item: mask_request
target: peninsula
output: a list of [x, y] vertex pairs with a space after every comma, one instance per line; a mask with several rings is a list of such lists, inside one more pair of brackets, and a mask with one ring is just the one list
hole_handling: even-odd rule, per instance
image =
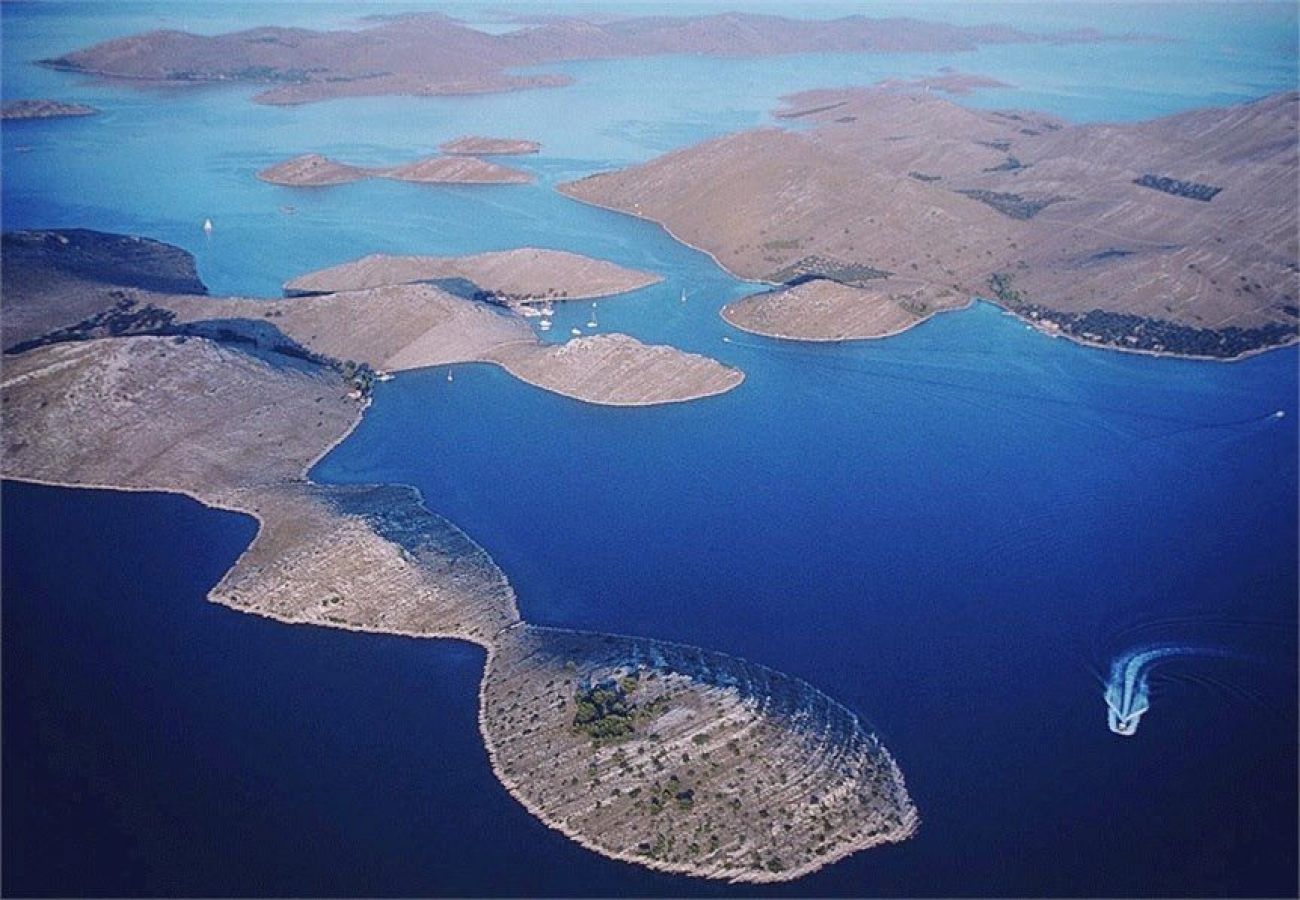
[[[257, 518], [255, 540], [208, 595], [214, 602], [288, 623], [470, 641], [486, 649], [478, 722], [494, 770], [506, 788], [540, 820], [596, 852], [668, 872], [759, 883], [792, 879], [862, 849], [909, 838], [919, 822], [897, 763], [855, 714], [802, 681], [723, 654], [660, 641], [535, 627], [522, 622], [512, 587], [488, 554], [467, 535], [425, 507], [417, 490], [399, 485], [319, 485], [307, 479], [311, 466], [352, 430], [367, 406], [370, 384], [365, 367], [327, 357], [290, 338], [294, 305], [348, 312], [331, 339], [346, 340], [377, 302], [349, 307], [349, 294], [270, 302], [159, 294], [137, 287], [101, 284], [120, 304], [97, 319], [9, 350], [0, 384], [0, 473], [6, 478], [69, 486], [170, 491]], [[105, 256], [132, 243], [119, 237], [45, 232], [6, 240], [6, 301], [40, 310], [48, 292], [95, 286], [59, 257]], [[120, 263], [118, 282], [155, 280], [168, 260], [180, 275], [182, 258], [149, 244], [150, 271], [133, 278]], [[435, 292], [429, 285], [393, 285], [372, 290]], [[184, 317], [151, 301], [189, 306]], [[261, 318], [238, 317], [258, 305], [268, 307]], [[406, 309], [420, 309], [435, 296], [427, 292]], [[12, 257], [23, 271], [13, 283]]]
[[380, 178], [424, 184], [518, 184], [531, 182], [532, 178], [528, 173], [476, 158], [463, 156], [430, 157], [393, 167], [367, 168], [340, 163], [319, 154], [305, 154], [264, 169], [257, 173], [258, 178], [272, 184], [295, 187], [316, 187], [350, 183], [371, 178]]
[[[787, 98], [784, 117], [800, 119], [800, 129], [766, 128], [725, 136], [625, 170], [593, 176], [559, 187], [576, 199], [657, 221], [740, 276], [778, 285], [778, 292], [727, 307], [726, 318], [741, 328], [782, 337], [820, 339], [881, 336], [976, 296], [989, 298], [1045, 332], [1093, 345], [1140, 352], [1229, 359], [1296, 341], [1300, 311], [1300, 251], [1297, 246], [1297, 93], [1285, 93], [1225, 108], [1210, 108], [1133, 124], [1072, 125], [1050, 116], [1027, 112], [986, 112], [963, 108], [936, 96], [892, 88], [817, 90]], [[815, 279], [861, 290], [855, 293], [832, 286], [800, 287]]]
[[43, 99], [24, 99], [5, 102], [0, 107], [0, 119], [5, 121], [89, 116], [98, 113], [97, 109], [87, 105]]
[[1000, 25], [960, 26], [907, 18], [846, 17], [822, 20], [739, 13], [679, 17], [657, 16], [606, 19], [555, 17], [503, 34], [487, 34], [439, 13], [425, 13], [378, 19], [371, 26], [355, 30], [316, 31], [299, 28], [263, 27], [219, 35], [199, 35], [170, 29], [112, 40], [41, 62], [60, 70], [146, 82], [177, 84], [243, 82], [268, 86], [255, 100], [271, 104], [299, 104], [346, 96], [469, 94], [567, 85], [571, 78], [557, 73], [517, 74], [513, 69], [550, 63], [679, 54], [758, 57], [803, 53], [963, 52], [991, 45], [1042, 43], [1079, 43], [1137, 39], [1130, 35], [1112, 37], [1089, 29], [1039, 35]]

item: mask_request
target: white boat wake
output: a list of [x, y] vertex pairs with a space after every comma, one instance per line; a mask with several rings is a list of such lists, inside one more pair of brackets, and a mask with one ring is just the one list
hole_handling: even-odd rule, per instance
[[1173, 658], [1186, 656], [1227, 657], [1225, 652], [1202, 647], [1168, 644], [1138, 647], [1116, 656], [1112, 661], [1109, 676], [1105, 683], [1104, 694], [1109, 729], [1115, 734], [1128, 737], [1135, 734], [1142, 716], [1150, 710], [1150, 676], [1155, 666]]

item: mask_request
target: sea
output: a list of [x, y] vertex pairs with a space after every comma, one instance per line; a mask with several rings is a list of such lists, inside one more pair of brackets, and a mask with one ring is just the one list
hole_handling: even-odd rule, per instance
[[[973, 52], [726, 59], [686, 56], [540, 66], [575, 77], [571, 87], [477, 97], [345, 99], [285, 109], [251, 103], [252, 87], [137, 88], [40, 68], [33, 62], [102, 40], [162, 27], [214, 33], [265, 23], [342, 29], [401, 3], [1, 2], [3, 95], [87, 102], [102, 112], [88, 118], [5, 123], [1, 172], [4, 229], [80, 227], [145, 235], [188, 249], [212, 293], [274, 298], [292, 276], [374, 252], [456, 254], [533, 245], [575, 251], [662, 274], [663, 283], [598, 303], [598, 327], [711, 355], [747, 373], [737, 391], [694, 403], [636, 410], [591, 406], [540, 391], [486, 365], [416, 370], [379, 385], [361, 426], [311, 472], [322, 483], [409, 483], [495, 557], [531, 623], [664, 638], [723, 651], [802, 677], [860, 714], [897, 758], [922, 819], [914, 839], [864, 852], [786, 885], [739, 886], [648, 872], [583, 850], [529, 815], [492, 776], [475, 721], [483, 652], [472, 645], [283, 625], [207, 603], [203, 597], [255, 534], [252, 520], [173, 496], [3, 484], [3, 893], [11, 895], [729, 896], [1292, 895], [1297, 892], [1297, 348], [1226, 364], [1120, 354], [1048, 338], [983, 301], [885, 341], [806, 346], [737, 333], [717, 316], [721, 305], [756, 290], [652, 224], [568, 201], [553, 186], [729, 132], [766, 125], [784, 93], [935, 73], [947, 65], [1014, 85], [957, 99], [975, 106], [1041, 109], [1077, 122], [1137, 120], [1296, 88], [1298, 12], [1292, 3], [745, 4], [749, 10], [820, 18], [859, 12], [1054, 31], [1085, 27], [1161, 41], [987, 47]], [[409, 161], [464, 133], [538, 139], [541, 153], [507, 161], [537, 176], [532, 186], [430, 186], [378, 181], [303, 191], [259, 183], [256, 170], [305, 151], [371, 166]], [[1151, 706], [1131, 738], [1109, 731], [1103, 689], [1113, 661], [1153, 645], [1179, 648], [1150, 671]], [[503, 3], [440, 6], [487, 31], [512, 28]], [[560, 5], [574, 14], [664, 12], [662, 4]], [[591, 318], [586, 303], [557, 307], [554, 341]], [[720, 6], [672, 3], [674, 13], [719, 11]]]

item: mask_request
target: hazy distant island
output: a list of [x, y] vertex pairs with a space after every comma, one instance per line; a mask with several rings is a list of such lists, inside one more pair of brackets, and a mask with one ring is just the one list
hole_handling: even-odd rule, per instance
[[741, 277], [773, 283], [775, 290], [728, 306], [722, 315], [740, 328], [771, 336], [818, 340], [886, 336], [975, 297], [989, 298], [1044, 331], [1101, 347], [1225, 360], [1296, 341], [1300, 310], [1300, 250], [1297, 246], [1297, 93], [1291, 92], [1225, 108], [1211, 108], [1133, 124], [1072, 125], [1043, 113], [969, 110], [927, 93], [888, 87], [812, 91], [790, 97], [779, 116], [799, 119], [801, 129], [765, 128], [722, 137], [619, 172], [598, 174], [559, 187], [576, 199], [655, 220]]
[[371, 178], [380, 178], [417, 183], [436, 184], [517, 184], [530, 182], [532, 178], [528, 173], [470, 156], [429, 157], [394, 167], [368, 168], [340, 163], [319, 154], [306, 154], [263, 169], [256, 174], [259, 179], [277, 185], [297, 187], [316, 187], [350, 183]]
[[[474, 340], [514, 354], [529, 346], [512, 314], [417, 283], [377, 287], [383, 297], [341, 293], [268, 301], [208, 298], [188, 254], [154, 241], [87, 231], [45, 231], [5, 235], [3, 276], [6, 303], [21, 311], [17, 324], [5, 317], [5, 367], [0, 383], [4, 477], [57, 485], [176, 492], [257, 518], [259, 531], [246, 551], [209, 594], [213, 601], [285, 622], [475, 642], [488, 651], [480, 693], [480, 727], [494, 770], [511, 793], [542, 821], [596, 852], [671, 872], [748, 882], [790, 880], [864, 848], [909, 838], [919, 821], [897, 764], [855, 714], [798, 679], [723, 654], [661, 641], [535, 627], [522, 622], [511, 584], [486, 552], [455, 526], [425, 508], [417, 490], [401, 485], [318, 485], [305, 478], [312, 465], [354, 429], [367, 404], [375, 372], [365, 360], [411, 351], [410, 362], [463, 355]], [[657, 383], [652, 373], [632, 371], [642, 344], [607, 334], [541, 350], [524, 359], [543, 370], [556, 355], [624, 354], [613, 370], [563, 362], [640, 391]], [[679, 365], [678, 351], [655, 347], [656, 364]]]
[[0, 120], [21, 120], [87, 116], [97, 114], [98, 110], [91, 106], [45, 99], [22, 99], [4, 102], [0, 107]]
[[489, 35], [436, 12], [377, 18], [372, 26], [356, 30], [315, 31], [301, 28], [263, 27], [212, 36], [165, 30], [116, 39], [41, 62], [52, 68], [102, 76], [165, 83], [244, 82], [269, 85], [255, 100], [272, 104], [297, 104], [344, 96], [468, 94], [564, 85], [571, 82], [565, 74], [512, 74], [510, 69], [549, 63], [676, 54], [704, 54], [716, 56], [763, 56], [805, 53], [952, 52], [999, 44], [1072, 43], [1141, 39], [1131, 35], [1110, 36], [1090, 29], [1038, 35], [1001, 25], [958, 26], [906, 18], [845, 17], [827, 21], [730, 12], [703, 16], [660, 16], [601, 19], [550, 17], [516, 31]]
[[494, 138], [481, 136], [464, 136], [440, 145], [439, 150], [445, 154], [474, 156], [497, 155], [523, 155], [534, 154], [540, 151], [541, 144], [534, 141], [519, 139]]

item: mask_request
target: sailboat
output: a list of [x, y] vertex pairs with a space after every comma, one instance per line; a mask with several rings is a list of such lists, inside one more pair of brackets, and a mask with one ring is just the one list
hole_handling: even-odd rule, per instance
[[596, 303], [593, 302], [592, 307], [592, 311], [590, 319], [587, 324], [587, 328], [593, 329], [597, 328], [598, 324], [596, 316]]
[[681, 293], [680, 299], [680, 303], [687, 303], [687, 293], [684, 287]]
[[449, 368], [447, 375], [447, 380], [449, 383], [453, 381], [453, 374], [451, 370]]
[[205, 218], [202, 228], [205, 233], [211, 234], [213, 230], [213, 224], [211, 218]]

